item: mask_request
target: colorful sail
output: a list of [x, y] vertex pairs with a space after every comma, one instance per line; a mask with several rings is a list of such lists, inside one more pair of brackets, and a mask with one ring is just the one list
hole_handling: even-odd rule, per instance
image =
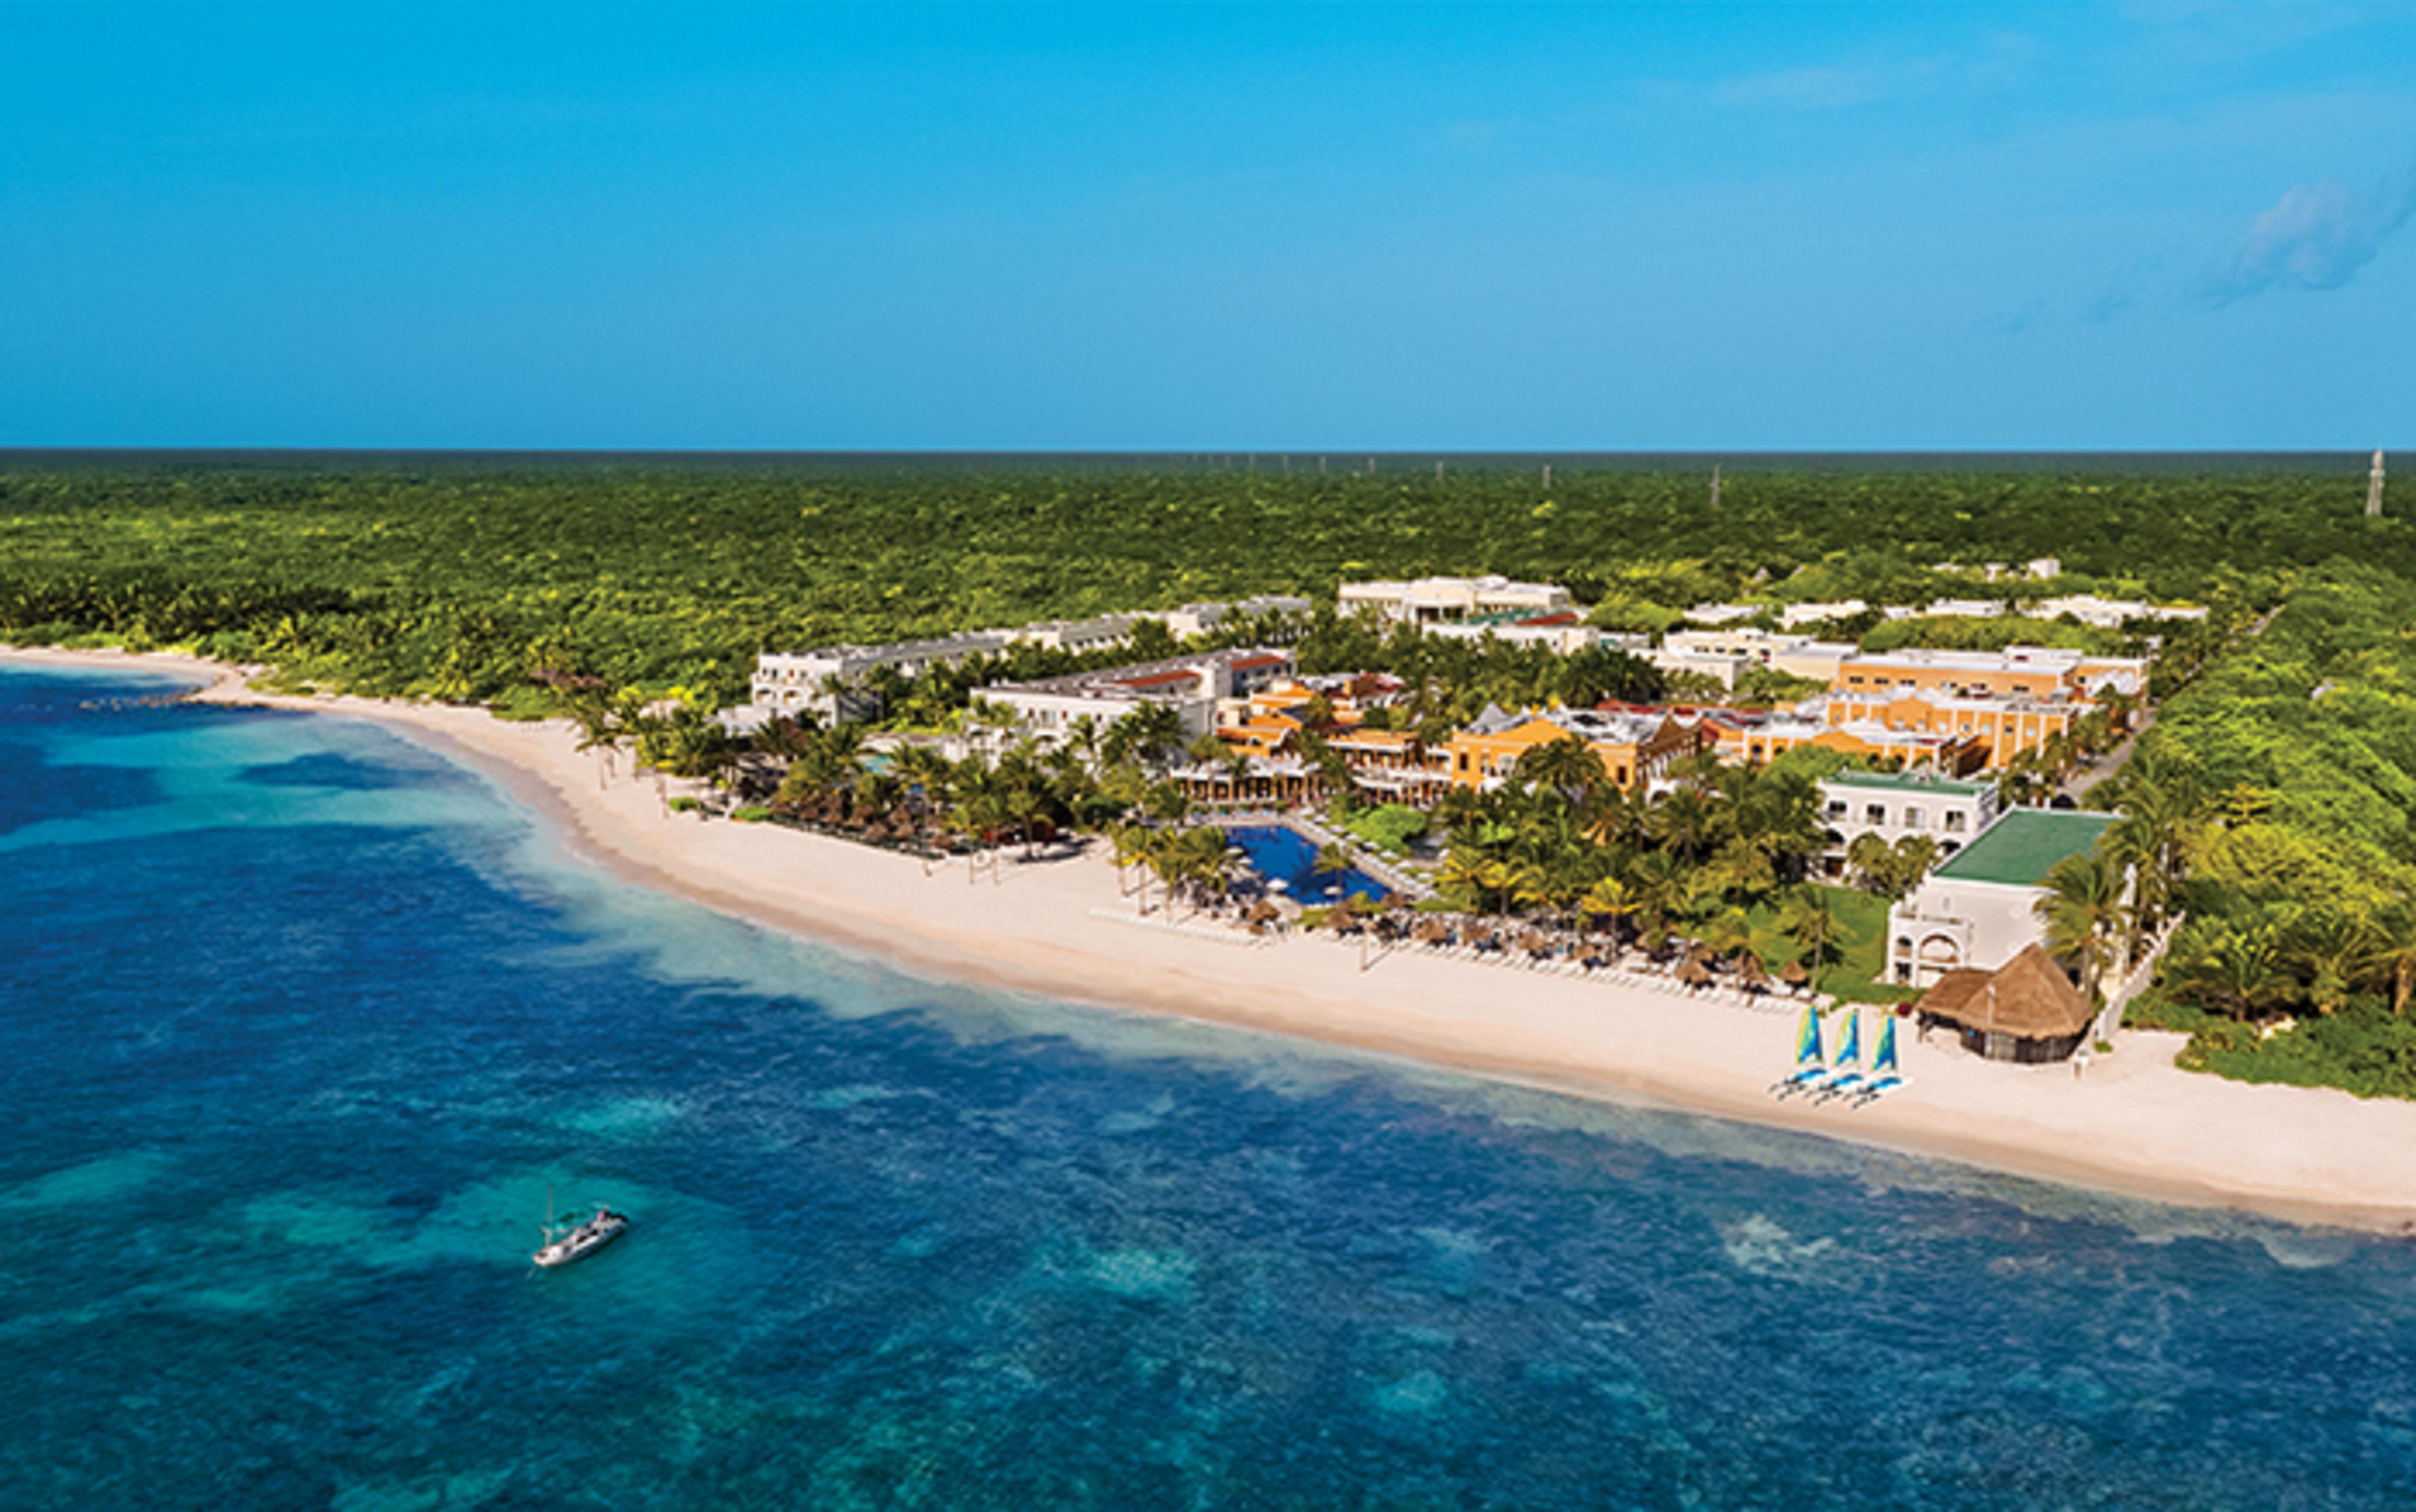
[[1801, 1019], [1796, 1042], [1796, 1060], [1799, 1067], [1820, 1067], [1825, 1063], [1820, 1019], [1817, 1007], [1807, 1005]]
[[1882, 1018], [1872, 1065], [1873, 1076], [1895, 1075], [1899, 1069], [1896, 1043], [1896, 1021], [1894, 1013], [1889, 1013]]
[[1858, 1069], [1861, 1058], [1860, 1046], [1860, 1016], [1858, 1008], [1848, 1012], [1846, 1029], [1833, 1065], [1838, 1070]]

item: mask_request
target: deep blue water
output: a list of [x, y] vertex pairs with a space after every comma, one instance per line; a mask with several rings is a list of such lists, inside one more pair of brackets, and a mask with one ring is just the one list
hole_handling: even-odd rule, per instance
[[1283, 882], [1287, 895], [1306, 903], [1328, 902], [1346, 892], [1355, 898], [1381, 900], [1388, 890], [1355, 867], [1324, 875], [1314, 870], [1319, 846], [1300, 833], [1281, 824], [1261, 824], [1236, 827], [1226, 832], [1230, 842], [1243, 851], [1252, 868], [1268, 880]]
[[[329, 719], [106, 702], [142, 686], [0, 673], [0, 1507], [415, 1507], [2407, 1508], [2416, 1493], [2416, 1263], [2404, 1245], [2122, 1202], [1678, 1116], [1601, 1108], [1135, 1018], [929, 985], [610, 883], [477, 779], [377, 732]], [[551, 1184], [566, 1205], [610, 1200], [640, 1227], [594, 1262], [540, 1275], [525, 1261]]]

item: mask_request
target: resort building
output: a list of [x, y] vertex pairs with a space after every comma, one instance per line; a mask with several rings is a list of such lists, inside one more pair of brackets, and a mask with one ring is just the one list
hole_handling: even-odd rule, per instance
[[1012, 643], [1025, 643], [1075, 652], [1090, 651], [1121, 643], [1129, 638], [1135, 627], [1143, 616], [1133, 614], [1113, 614], [1080, 620], [1055, 620], [1036, 622], [1004, 633]]
[[955, 666], [975, 658], [1001, 654], [1012, 642], [1008, 631], [981, 631], [935, 639], [872, 646], [843, 644], [797, 653], [766, 652], [760, 654], [750, 686], [752, 705], [766, 716], [810, 712], [823, 718], [857, 718], [870, 712], [844, 689], [877, 668], [888, 668], [911, 678], [934, 666]]
[[1663, 640], [1663, 651], [1684, 655], [1719, 658], [1827, 685], [1833, 683], [1842, 663], [1859, 653], [1853, 644], [1783, 634], [1748, 626], [1721, 628], [1670, 631]]
[[1569, 655], [1595, 646], [1602, 638], [1600, 632], [1584, 623], [1578, 612], [1572, 610], [1530, 616], [1496, 616], [1430, 625], [1424, 633], [1448, 639], [1497, 642], [1503, 644], [1539, 647], [1558, 655]]
[[1310, 608], [1307, 598], [1285, 596], [1259, 596], [1235, 601], [1193, 603], [1162, 612], [1117, 613], [1079, 620], [1048, 620], [1011, 628], [967, 632], [942, 638], [874, 645], [840, 644], [805, 652], [761, 652], [750, 688], [750, 723], [772, 716], [810, 712], [824, 719], [862, 718], [872, 713], [871, 701], [846, 689], [874, 670], [886, 667], [910, 679], [936, 666], [958, 666], [975, 658], [1001, 655], [1014, 645], [1032, 644], [1080, 654], [1124, 643], [1141, 621], [1157, 618], [1178, 641], [1207, 633], [1235, 619], [1305, 619]]
[[1434, 577], [1409, 582], [1381, 581], [1341, 584], [1337, 597], [1337, 612], [1343, 615], [1370, 614], [1385, 622], [1430, 625], [1499, 615], [1534, 615], [1568, 610], [1573, 602], [1567, 590], [1560, 585], [1517, 582], [1498, 575], [1476, 578]]
[[1666, 645], [1650, 651], [1644, 658], [1656, 668], [1673, 675], [1688, 675], [1707, 678], [1723, 688], [1733, 688], [1736, 680], [1754, 665], [1749, 658], [1740, 656], [1670, 648]]
[[1392, 674], [1378, 673], [1320, 674], [1282, 677], [1248, 693], [1239, 703], [1220, 712], [1220, 723], [1276, 717], [1301, 722], [1301, 716], [1315, 700], [1323, 698], [1336, 723], [1357, 724], [1370, 709], [1394, 706], [1408, 690], [1407, 683]]
[[1720, 627], [1753, 618], [1766, 612], [1768, 605], [1731, 603], [1700, 603], [1686, 611], [1685, 619], [1689, 624], [1707, 627]]
[[1872, 722], [1830, 726], [1821, 716], [1828, 695], [1808, 701], [1795, 712], [1721, 708], [1702, 711], [1707, 746], [1726, 764], [1764, 764], [1800, 747], [1810, 746], [1834, 750], [1870, 764], [1935, 770], [1949, 776], [1962, 776], [1985, 765], [1986, 748], [1973, 737], [1889, 727]]
[[2094, 706], [2087, 702], [2058, 698], [1958, 696], [1929, 688], [1916, 691], [1886, 690], [1826, 694], [1820, 702], [1824, 720], [1834, 728], [1958, 736], [1977, 743], [1981, 767], [2000, 768], [2059, 735], [2068, 734], [2073, 724]]
[[1476, 721], [1454, 734], [1447, 748], [1448, 777], [1457, 785], [1491, 788], [1504, 780], [1524, 752], [1553, 742], [1576, 737], [1592, 748], [1611, 780], [1623, 789], [1642, 790], [1663, 775], [1671, 761], [1708, 748], [1712, 737], [1701, 721], [1684, 719], [1667, 711], [1559, 709], [1510, 713], [1489, 707]]
[[1779, 612], [1780, 625], [1783, 629], [1795, 629], [1809, 625], [1851, 618], [1868, 612], [1871, 607], [1865, 600], [1856, 598], [1848, 600], [1795, 603], [1784, 606]]
[[1892, 909], [1889, 917], [1889, 980], [1903, 985], [1929, 988], [1958, 967], [1993, 971], [2046, 936], [2034, 905], [2047, 894], [2043, 882], [2058, 862], [2091, 850], [2117, 818], [2116, 814], [2016, 808], [2005, 812]]
[[2149, 667], [2145, 658], [2094, 656], [2075, 650], [2016, 645], [1994, 653], [1916, 648], [1860, 653], [1842, 661], [1831, 688], [1841, 692], [1895, 689], [1936, 690], [1962, 696], [2097, 698], [2107, 692], [2139, 694], [2146, 688]]
[[1293, 671], [1291, 654], [1265, 647], [1221, 651], [1075, 674], [1033, 683], [994, 685], [983, 690], [983, 696], [1014, 711], [1025, 732], [1045, 745], [1059, 744], [1084, 717], [1100, 729], [1147, 703], [1174, 708], [1187, 738], [1213, 731], [1219, 701], [1246, 697]]
[[2051, 619], [2069, 617], [2080, 623], [2101, 628], [2118, 629], [2134, 620], [2204, 620], [2208, 614], [2205, 607], [2185, 605], [2157, 606], [2142, 600], [2106, 599], [2091, 594], [2043, 599], [2029, 607], [2027, 612], [2036, 617]]
[[1843, 873], [1847, 849], [1863, 835], [1875, 835], [1892, 844], [1902, 838], [1927, 837], [1937, 841], [1941, 856], [1952, 856], [1990, 826], [2000, 812], [2000, 793], [1993, 783], [1962, 781], [1926, 771], [1887, 772], [1847, 771], [1820, 783], [1826, 847], [1822, 869], [1833, 878]]

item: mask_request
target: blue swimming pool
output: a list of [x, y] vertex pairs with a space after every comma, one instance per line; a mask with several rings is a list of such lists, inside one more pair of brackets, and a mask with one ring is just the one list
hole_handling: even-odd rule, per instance
[[1286, 894], [1305, 903], [1327, 903], [1346, 892], [1355, 897], [1373, 900], [1383, 898], [1388, 890], [1381, 883], [1355, 868], [1333, 874], [1319, 874], [1313, 869], [1319, 847], [1315, 841], [1286, 825], [1269, 824], [1232, 828], [1226, 831], [1230, 842], [1242, 849], [1253, 869], [1271, 882], [1282, 881]]

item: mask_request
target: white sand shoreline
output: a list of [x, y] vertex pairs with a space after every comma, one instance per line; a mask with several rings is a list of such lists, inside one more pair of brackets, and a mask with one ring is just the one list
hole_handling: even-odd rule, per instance
[[0, 648], [0, 659], [21, 666], [156, 671], [206, 683], [202, 699], [331, 713], [372, 720], [488, 773], [559, 826], [581, 853], [628, 879], [770, 927], [841, 945], [942, 977], [1343, 1046], [1581, 1096], [1651, 1103], [2152, 1200], [2380, 1232], [2416, 1232], [2416, 1103], [2357, 1099], [2343, 1092], [2241, 1084], [2176, 1069], [2177, 1035], [2129, 1032], [2078, 1081], [2065, 1068], [1984, 1064], [1951, 1045], [1902, 1041], [1910, 1087], [1866, 1109], [1773, 1099], [1766, 1090], [1789, 1061], [1791, 1017], [1699, 1003], [1653, 991], [1401, 951], [1362, 975], [1356, 948], [1314, 938], [1244, 947], [1092, 915], [1120, 903], [1115, 869], [1098, 855], [1004, 868], [970, 885], [961, 863], [933, 876], [914, 858], [786, 829], [665, 816], [653, 783], [627, 775], [599, 790], [597, 758], [577, 752], [566, 723], [506, 723], [479, 709], [334, 697], [278, 698], [247, 690], [235, 669], [186, 657]]

